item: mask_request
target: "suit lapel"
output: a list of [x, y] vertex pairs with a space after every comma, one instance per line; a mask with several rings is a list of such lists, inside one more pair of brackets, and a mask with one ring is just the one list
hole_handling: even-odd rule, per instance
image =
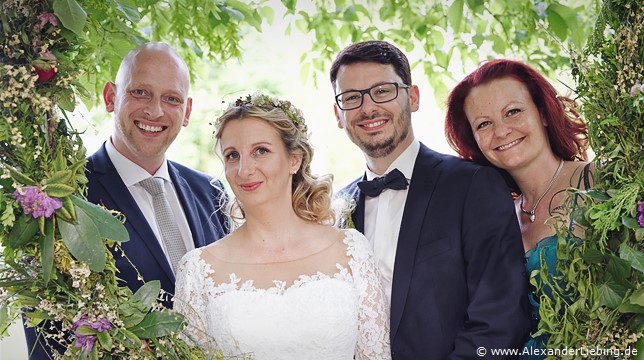
[[[108, 156], [106, 151], [103, 144], [103, 146], [93, 159], [94, 163], [94, 170], [97, 176], [97, 179], [103, 188], [104, 196], [102, 200], [107, 208], [120, 209], [126, 217], [125, 226], [131, 232], [135, 232], [151, 254], [154, 256], [159, 266], [173, 282], [175, 278], [170, 265], [157, 239], [140, 209], [129, 192]], [[134, 249], [140, 245], [131, 243], [130, 249]], [[131, 240], [137, 241], [134, 236], [130, 236]]]
[[422, 144], [414, 166], [414, 169], [404, 209], [398, 241], [394, 267], [391, 302], [391, 338], [394, 339], [401, 320], [412, 276], [415, 260], [415, 256], [421, 234], [422, 227], [426, 222], [426, 215], [431, 197], [441, 171], [436, 166], [442, 161], [429, 149]]
[[193, 240], [195, 247], [201, 247], [206, 245], [206, 241], [202, 225], [200, 224], [197, 212], [197, 206], [195, 197], [191, 191], [187, 182], [181, 175], [176, 167], [170, 162], [168, 162], [168, 169], [180, 202], [181, 204], [191, 231]]
[[352, 219], [354, 224], [356, 228], [360, 233], [364, 233], [364, 224], [365, 202], [365, 195], [361, 192], [357, 186], [358, 181], [366, 179], [366, 174], [360, 179], [356, 180], [352, 185], [351, 194], [351, 198], [356, 199], [356, 208], [352, 215]]

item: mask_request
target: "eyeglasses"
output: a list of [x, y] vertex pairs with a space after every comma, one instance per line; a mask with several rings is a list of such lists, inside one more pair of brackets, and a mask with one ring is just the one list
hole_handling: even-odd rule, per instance
[[336, 103], [341, 110], [352, 110], [362, 106], [365, 94], [369, 94], [369, 95], [374, 103], [385, 103], [393, 100], [398, 97], [398, 88], [408, 89], [410, 86], [403, 83], [393, 82], [390, 83], [383, 83], [364, 90], [353, 90], [341, 93], [335, 96]]

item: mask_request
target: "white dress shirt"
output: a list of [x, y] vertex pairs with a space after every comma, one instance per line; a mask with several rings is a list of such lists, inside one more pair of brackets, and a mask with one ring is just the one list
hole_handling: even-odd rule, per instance
[[[392, 279], [398, 239], [408, 190], [408, 188], [403, 190], [384, 189], [378, 197], [371, 197], [365, 196], [365, 235], [371, 242], [374, 248], [374, 256], [383, 278], [383, 286], [390, 305], [391, 301]], [[367, 180], [372, 180], [389, 172], [396, 168], [401, 171], [410, 183], [414, 166], [421, 144], [415, 139], [389, 167], [384, 174], [380, 175], [374, 173], [367, 168], [366, 173]]]
[[106, 141], [106, 150], [110, 159], [114, 165], [122, 180], [137, 204], [154, 233], [167, 258], [168, 254], [162, 238], [155, 216], [153, 205], [153, 198], [139, 182], [152, 176], [163, 178], [167, 197], [175, 217], [187, 251], [189, 251], [195, 248], [188, 222], [171, 179], [169, 175], [167, 161], [163, 161], [162, 165], [154, 175], [150, 175], [146, 170], [128, 159], [116, 149], [111, 141]]

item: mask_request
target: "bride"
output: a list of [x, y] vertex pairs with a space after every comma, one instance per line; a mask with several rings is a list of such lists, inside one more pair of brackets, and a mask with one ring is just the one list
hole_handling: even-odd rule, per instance
[[223, 158], [226, 178], [236, 197], [232, 202], [231, 219], [239, 225], [230, 235], [206, 247], [194, 250], [185, 255], [178, 270], [175, 301], [175, 308], [188, 319], [187, 336], [195, 343], [228, 356], [246, 353], [257, 359], [354, 359], [390, 359], [388, 313], [380, 280], [368, 242], [364, 236], [355, 230], [341, 230], [331, 226], [335, 216], [331, 208], [331, 176], [313, 176], [310, 167], [313, 153], [302, 114], [288, 102], [255, 93], [233, 103], [217, 121], [215, 137]]

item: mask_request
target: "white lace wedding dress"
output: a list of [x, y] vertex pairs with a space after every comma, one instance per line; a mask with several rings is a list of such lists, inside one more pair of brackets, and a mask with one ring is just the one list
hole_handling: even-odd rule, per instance
[[[370, 245], [363, 235], [353, 229], [345, 231], [343, 242], [300, 260], [279, 264], [246, 265], [235, 264], [235, 268], [255, 274], [261, 273], [269, 275], [277, 270], [282, 274], [290, 268], [303, 269], [302, 261], [318, 269], [295, 277], [288, 282], [281, 279], [272, 281], [272, 286], [260, 287], [258, 279], [246, 279], [243, 274], [220, 271], [219, 267], [225, 268], [231, 264], [208, 255], [207, 247], [193, 250], [182, 259], [177, 276], [175, 309], [186, 316], [189, 323], [185, 333], [188, 338], [207, 349], [219, 349], [225, 356], [258, 359], [302, 360], [309, 359], [360, 359], [391, 359], [389, 340], [388, 312], [378, 273], [375, 267]], [[347, 262], [329, 264], [328, 259], [337, 259], [339, 249]]]

